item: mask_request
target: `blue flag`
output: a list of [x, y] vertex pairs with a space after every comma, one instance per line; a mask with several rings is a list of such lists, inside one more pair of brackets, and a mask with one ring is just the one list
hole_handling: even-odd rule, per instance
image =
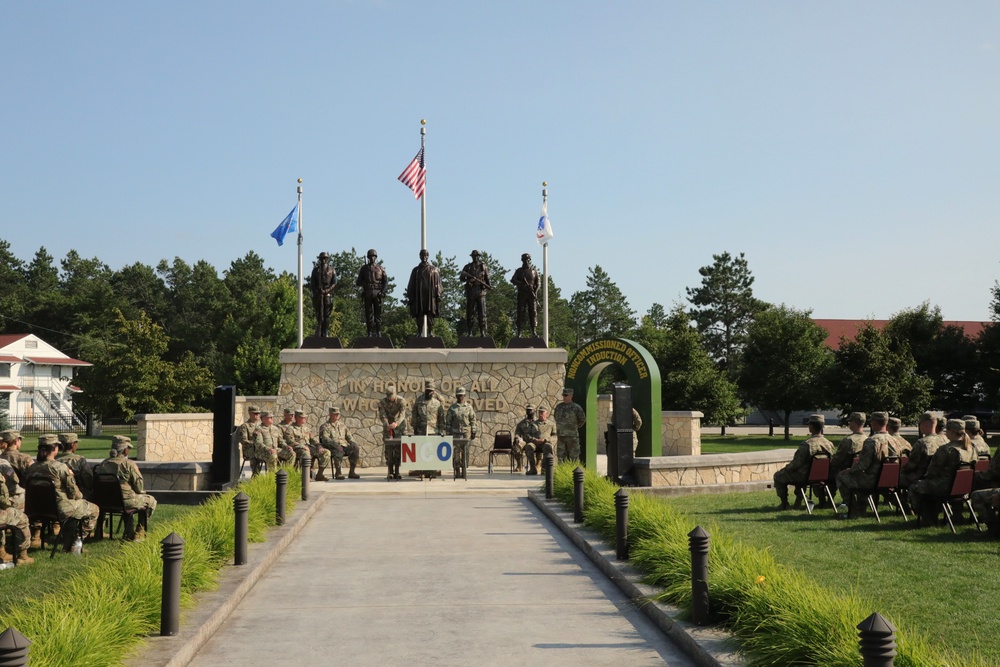
[[298, 226], [298, 205], [296, 204], [291, 211], [271, 234], [270, 236], [274, 238], [279, 246], [282, 246], [286, 235], [289, 233], [293, 233], [297, 232]]

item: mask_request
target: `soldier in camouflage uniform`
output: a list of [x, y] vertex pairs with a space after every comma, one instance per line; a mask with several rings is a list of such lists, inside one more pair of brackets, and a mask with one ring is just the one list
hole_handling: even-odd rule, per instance
[[445, 412], [441, 403], [435, 394], [434, 384], [432, 380], [425, 380], [425, 390], [414, 402], [411, 422], [414, 435], [439, 435], [445, 433]]
[[388, 471], [386, 479], [402, 479], [399, 470], [401, 455], [401, 449], [399, 443], [391, 444], [385, 441], [404, 437], [406, 428], [406, 405], [405, 400], [397, 395], [395, 385], [389, 384], [386, 388], [385, 397], [378, 402], [378, 414], [382, 423], [384, 447], [384, 454]]
[[973, 415], [968, 415], [963, 418], [965, 422], [966, 432], [970, 439], [970, 441], [979, 457], [990, 457], [990, 447], [982, 436], [981, 428], [978, 419]]
[[65, 464], [74, 472], [78, 486], [86, 499], [90, 499], [93, 493], [93, 474], [91, 466], [86, 458], [76, 453], [78, 446], [78, 435], [74, 432], [58, 434], [60, 446], [60, 452], [55, 459]]
[[898, 457], [897, 445], [886, 430], [889, 415], [884, 412], [874, 412], [871, 417], [872, 435], [864, 441], [858, 460], [852, 467], [839, 473], [836, 478], [837, 484], [849, 507], [849, 517], [855, 517], [864, 512], [864, 507], [855, 496], [857, 491], [873, 489], [876, 483], [881, 463], [890, 457]]
[[318, 440], [313, 437], [311, 429], [306, 423], [306, 416], [304, 411], [297, 409], [294, 413], [294, 422], [288, 426], [284, 434], [286, 444], [292, 447], [299, 459], [305, 454], [311, 455], [314, 466], [318, 465], [318, 471], [315, 477], [315, 481], [327, 481], [328, 479], [323, 473], [326, 467], [330, 465], [331, 458], [329, 450], [321, 446]]
[[[0, 457], [0, 476], [7, 487], [13, 508], [24, 510], [24, 488], [21, 484], [19, 475], [7, 459]], [[10, 431], [5, 431], [0, 434], [0, 455], [6, 449], [7, 445], [6, 434], [11, 433]]]
[[30, 456], [21, 452], [22, 438], [20, 433], [15, 430], [3, 431], [4, 440], [7, 444], [7, 447], [1, 456], [9, 462], [16, 472], [23, 486], [25, 482], [25, 476], [27, 469], [36, 462]]
[[[810, 437], [797, 448], [792, 460], [783, 468], [775, 473], [773, 477], [774, 488], [781, 502], [779, 509], [786, 510], [790, 508], [788, 500], [788, 485], [805, 486], [808, 480], [812, 460], [817, 454], [824, 453], [831, 457], [834, 450], [832, 443], [824, 437], [825, 417], [820, 414], [814, 414], [809, 417], [808, 425]], [[797, 496], [795, 500], [795, 508], [800, 507], [802, 500]]]
[[906, 489], [923, 477], [932, 458], [939, 447], [948, 442], [947, 437], [936, 432], [937, 418], [930, 412], [925, 412], [919, 417], [918, 428], [921, 437], [914, 443], [907, 462], [901, 469], [900, 476], [900, 487]]
[[[836, 493], [837, 487], [835, 479], [839, 473], [851, 467], [855, 456], [859, 455], [866, 439], [862, 432], [867, 416], [862, 412], [852, 412], [848, 420], [848, 425], [852, 433], [840, 441], [832, 458], [830, 466], [831, 492]], [[850, 499], [842, 492], [841, 496], [845, 504]]]
[[535, 419], [533, 405], [525, 405], [525, 418], [516, 424], [512, 446], [512, 454], [516, 463], [516, 472], [524, 472], [524, 454], [528, 453], [528, 469], [525, 475], [538, 475], [535, 457], [535, 447], [541, 444], [540, 430]]
[[908, 491], [909, 501], [920, 522], [935, 523], [937, 518], [935, 503], [927, 501], [928, 497], [946, 497], [950, 492], [955, 473], [961, 466], [973, 463], [978, 458], [965, 429], [965, 422], [957, 419], [948, 419], [945, 432], [949, 443], [938, 448], [930, 462], [923, 478], [911, 485]]
[[552, 439], [555, 432], [555, 423], [549, 419], [549, 411], [547, 407], [543, 405], [538, 407], [538, 418], [535, 422], [538, 428], [540, 444], [536, 444], [525, 448], [526, 453], [529, 458], [529, 465], [534, 467], [536, 471], [541, 468], [545, 454], [554, 454], [552, 443]]
[[586, 416], [582, 407], [573, 401], [574, 389], [565, 386], [562, 392], [562, 402], [556, 405], [553, 417], [556, 425], [557, 439], [557, 452], [559, 461], [579, 460], [580, 454], [579, 429], [586, 425]]
[[909, 456], [912, 450], [912, 445], [902, 436], [899, 433], [902, 423], [900, 418], [894, 417], [890, 417], [887, 426], [887, 433], [892, 437], [896, 444], [899, 457], [905, 456]]
[[273, 423], [273, 415], [267, 411], [260, 412], [261, 424], [254, 435], [253, 448], [253, 455], [256, 460], [264, 462], [267, 466], [268, 471], [275, 472], [280, 461], [284, 463], [294, 462], [295, 455], [294, 450], [284, 442], [283, 434], [280, 428]]
[[131, 447], [131, 440], [128, 436], [115, 435], [112, 440], [112, 448], [108, 457], [94, 468], [94, 475], [113, 475], [118, 479], [122, 492], [123, 504], [126, 509], [137, 509], [141, 514], [139, 525], [131, 535], [125, 535], [126, 539], [141, 541], [145, 535], [145, 528], [156, 509], [157, 502], [154, 497], [144, 492], [144, 480], [136, 464], [128, 458]]
[[458, 439], [470, 441], [476, 437], [477, 431], [477, 420], [475, 411], [471, 404], [466, 402], [466, 391], [464, 387], [459, 387], [456, 391], [456, 402], [451, 405], [446, 413], [445, 422], [447, 433], [455, 438], [453, 457], [453, 466], [454, 474], [460, 477], [465, 475], [465, 459], [468, 443], [458, 443]]
[[262, 462], [255, 457], [255, 450], [254, 441], [256, 432], [260, 425], [259, 417], [260, 411], [255, 405], [247, 407], [248, 419], [238, 427], [235, 436], [240, 445], [243, 459], [249, 460], [251, 464], [251, 471], [253, 477], [259, 474], [260, 468]]
[[342, 463], [346, 454], [350, 465], [348, 478], [355, 479], [360, 478], [355, 469], [359, 458], [359, 448], [346, 426], [341, 420], [340, 407], [329, 407], [328, 414], [328, 421], [321, 425], [319, 433], [319, 440], [322, 447], [329, 451], [332, 456], [335, 468], [334, 479], [341, 480], [346, 479], [342, 473]]
[[[85, 500], [76, 483], [74, 474], [66, 465], [55, 460], [58, 441], [56, 436], [45, 435], [40, 438], [38, 461], [30, 466], [25, 474], [24, 481], [26, 489], [34, 484], [49, 483], [54, 484], [57, 498], [57, 509], [60, 521], [74, 519], [81, 522], [83, 532], [88, 533], [93, 530], [100, 511], [96, 505]], [[37, 533], [32, 529], [32, 547], [41, 547], [40, 528]], [[76, 531], [67, 531], [65, 548], [69, 548]]]

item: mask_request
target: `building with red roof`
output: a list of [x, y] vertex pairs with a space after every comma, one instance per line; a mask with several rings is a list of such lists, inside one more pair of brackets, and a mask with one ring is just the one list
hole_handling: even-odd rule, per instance
[[6, 412], [13, 427], [20, 430], [71, 430], [78, 421], [75, 417], [73, 407], [73, 396], [82, 391], [72, 383], [76, 368], [92, 366], [88, 362], [72, 358], [50, 345], [33, 334], [0, 334], [0, 408]]

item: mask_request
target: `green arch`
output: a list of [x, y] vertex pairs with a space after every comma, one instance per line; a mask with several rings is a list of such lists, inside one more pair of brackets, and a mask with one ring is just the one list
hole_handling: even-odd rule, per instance
[[598, 432], [597, 395], [597, 381], [602, 371], [613, 364], [622, 370], [632, 388], [632, 406], [639, 412], [643, 425], [638, 434], [637, 456], [661, 456], [662, 409], [661, 396], [661, 379], [659, 369], [651, 354], [640, 344], [624, 338], [600, 338], [583, 345], [568, 362], [566, 372], [566, 386], [574, 389], [574, 400], [584, 408], [587, 420], [581, 440], [581, 457], [585, 466], [591, 469], [596, 469], [596, 454], [598, 438], [604, 436]]

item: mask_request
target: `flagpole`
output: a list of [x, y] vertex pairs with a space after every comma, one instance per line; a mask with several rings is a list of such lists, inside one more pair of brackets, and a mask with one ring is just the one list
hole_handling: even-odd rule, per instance
[[[547, 348], [549, 344], [549, 314], [548, 291], [548, 240], [543, 245], [543, 339]], [[547, 182], [543, 182], [543, 188], [542, 192], [543, 200], [543, 210], [547, 210]]]
[[[420, 200], [421, 202], [421, 250], [427, 250], [426, 210], [426, 174], [425, 177], [425, 183], [423, 193]], [[426, 119], [420, 119], [421, 126], [420, 130], [421, 136], [421, 151], [423, 151], [425, 146], [426, 130]], [[430, 335], [427, 324], [427, 318], [425, 314], [422, 319], [421, 332], [421, 336], [426, 337]], [[424, 164], [426, 166], [426, 157], [424, 152]]]
[[304, 324], [303, 305], [303, 238], [302, 227], [303, 223], [302, 204], [302, 193], [303, 195], [302, 179], [299, 177], [297, 186], [298, 226], [298, 344], [301, 349], [304, 340], [303, 335]]

